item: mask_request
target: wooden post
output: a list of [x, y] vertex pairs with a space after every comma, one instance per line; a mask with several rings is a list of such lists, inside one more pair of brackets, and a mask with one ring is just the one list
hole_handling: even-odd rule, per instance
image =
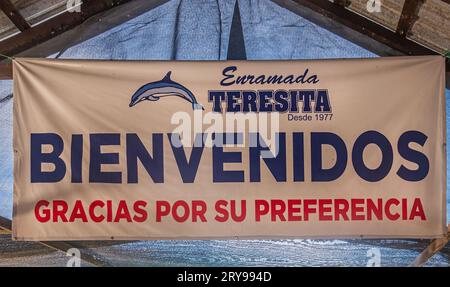
[[431, 258], [437, 253], [444, 248], [449, 241], [450, 237], [450, 226], [449, 224], [448, 229], [447, 237], [440, 238], [432, 240], [428, 247], [417, 256], [413, 263], [410, 264], [410, 267], [420, 267], [422, 266]]
[[0, 62], [0, 80], [12, 80], [12, 63], [10, 62]]

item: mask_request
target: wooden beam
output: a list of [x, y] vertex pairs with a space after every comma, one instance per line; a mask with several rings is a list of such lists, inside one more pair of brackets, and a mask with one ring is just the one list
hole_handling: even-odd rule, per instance
[[[102, 267], [109, 266], [111, 265], [107, 262], [98, 258], [99, 257], [82, 251], [83, 247], [76, 244], [70, 242], [60, 241], [38, 241], [38, 243], [52, 249], [66, 253], [70, 249], [75, 248], [79, 249], [81, 254], [80, 259], [85, 261], [96, 266], [100, 266]], [[12, 222], [8, 219], [0, 216], [0, 230], [11, 233], [12, 229]]]
[[448, 244], [450, 237], [450, 224], [448, 227], [448, 232], [447, 237], [440, 238], [432, 240], [431, 242], [426, 249], [421, 252], [410, 265], [410, 267], [420, 267], [424, 266], [427, 261], [440, 251]]
[[[382, 56], [397, 55], [401, 54], [406, 55], [440, 55], [437, 52], [405, 37], [402, 37], [395, 32], [369, 19], [339, 5], [326, 0], [272, 0], [273, 2], [330, 31], [373, 52]], [[446, 61], [447, 81], [447, 88], [450, 88], [450, 59]]]
[[334, 0], [334, 3], [343, 7], [347, 7], [351, 5], [351, 0]]
[[0, 8], [13, 23], [20, 31], [24, 31], [30, 29], [31, 27], [29, 24], [11, 2], [10, 0], [1, 0], [0, 3]]
[[[168, 2], [166, 0], [134, 0], [127, 3], [94, 15], [88, 19], [75, 29], [68, 30], [57, 36], [27, 50], [18, 54], [23, 57], [46, 57], [49, 55], [60, 52], [62, 49], [76, 45], [110, 29], [161, 5]], [[3, 57], [0, 55], [0, 80], [12, 80], [12, 65], [9, 59], [1, 61]], [[96, 24], [101, 21], [101, 25]]]
[[404, 37], [408, 36], [414, 24], [418, 19], [418, 15], [421, 8], [425, 0], [408, 0], [410, 1], [405, 1], [403, 6], [402, 13], [401, 15], [398, 23], [396, 32], [402, 37]]
[[368, 36], [379, 42], [383, 43], [388, 46], [407, 55], [433, 55], [437, 53], [424, 46], [405, 38], [399, 37], [396, 33], [369, 19], [353, 12], [327, 0], [292, 0], [297, 4], [307, 8], [322, 16], [346, 26], [357, 32]]
[[4, 63], [0, 62], [0, 80], [12, 80], [12, 63], [10, 62]]
[[88, 18], [112, 8], [131, 1], [132, 0], [84, 0], [81, 6], [81, 12], [72, 11], [72, 12], [67, 11], [59, 15], [54, 17], [16, 35], [6, 39], [0, 42], [0, 53], [5, 55], [12, 56], [43, 42], [48, 40], [77, 26], [84, 22]]

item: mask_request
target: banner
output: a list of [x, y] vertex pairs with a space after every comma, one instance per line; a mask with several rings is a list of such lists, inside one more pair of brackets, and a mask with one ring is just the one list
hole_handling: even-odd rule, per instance
[[446, 202], [444, 58], [436, 56], [366, 59], [295, 61], [96, 61], [21, 58], [14, 61], [14, 190], [13, 239], [20, 240], [108, 240], [232, 238], [434, 238], [446, 235]]

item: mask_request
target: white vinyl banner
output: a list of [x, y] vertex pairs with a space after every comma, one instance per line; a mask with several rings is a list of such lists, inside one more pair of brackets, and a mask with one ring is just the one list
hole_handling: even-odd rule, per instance
[[14, 193], [13, 238], [17, 240], [103, 240], [237, 238], [434, 238], [446, 235], [446, 203], [444, 58], [437, 56], [366, 59], [297, 61], [98, 61], [19, 58], [13, 62], [14, 94]]

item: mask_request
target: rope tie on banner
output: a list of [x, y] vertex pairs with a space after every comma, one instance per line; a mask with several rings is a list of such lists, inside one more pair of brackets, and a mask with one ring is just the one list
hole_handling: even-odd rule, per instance
[[450, 50], [449, 50], [445, 52], [443, 56], [449, 59], [450, 59]]
[[0, 53], [0, 57], [3, 57], [12, 61], [14, 60], [14, 58]]

